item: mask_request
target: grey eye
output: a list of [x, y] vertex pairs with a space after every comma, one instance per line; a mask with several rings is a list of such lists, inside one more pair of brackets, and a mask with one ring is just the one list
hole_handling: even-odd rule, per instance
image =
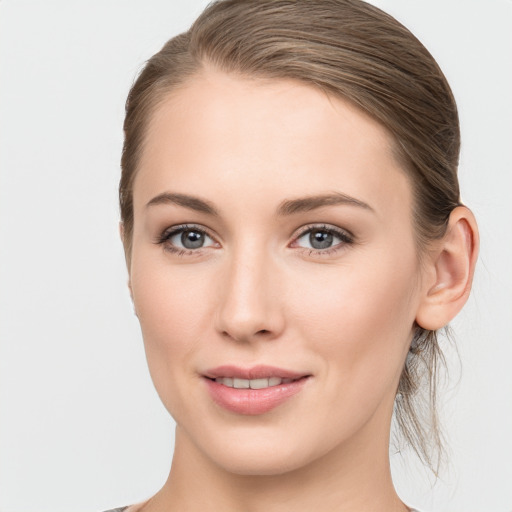
[[186, 249], [196, 249], [211, 245], [213, 244], [213, 240], [204, 232], [197, 229], [183, 229], [171, 236], [169, 240], [174, 246]]
[[333, 246], [334, 243], [338, 243], [343, 242], [343, 238], [324, 228], [318, 228], [316, 229], [311, 229], [298, 238], [297, 241], [302, 240], [306, 241], [299, 244], [301, 247], [305, 247], [309, 249], [315, 249], [317, 250], [328, 249]]
[[319, 227], [315, 228], [312, 228], [303, 233], [300, 237], [297, 238], [296, 244], [301, 247], [316, 250], [325, 250], [345, 243], [350, 244], [352, 241], [350, 237], [341, 231], [339, 232], [332, 228]]
[[331, 247], [333, 242], [334, 237], [332, 233], [329, 233], [325, 231], [319, 230], [314, 230], [309, 233], [309, 242], [312, 248], [319, 249], [323, 249]]

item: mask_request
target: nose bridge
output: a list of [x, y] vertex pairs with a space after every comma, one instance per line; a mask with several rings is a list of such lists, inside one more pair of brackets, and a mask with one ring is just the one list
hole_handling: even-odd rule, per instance
[[268, 250], [254, 240], [249, 244], [242, 244], [233, 248], [226, 257], [225, 267], [220, 278], [220, 298], [218, 310], [218, 329], [222, 334], [238, 341], [250, 341], [256, 337], [272, 338], [278, 336], [282, 329], [284, 321], [282, 314], [278, 291], [279, 283], [277, 276], [278, 271], [276, 263]]

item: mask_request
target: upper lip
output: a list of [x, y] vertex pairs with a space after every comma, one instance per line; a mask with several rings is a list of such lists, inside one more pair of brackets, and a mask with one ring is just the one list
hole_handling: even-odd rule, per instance
[[203, 375], [208, 378], [213, 379], [224, 377], [227, 377], [245, 379], [249, 380], [254, 379], [277, 377], [284, 379], [297, 379], [311, 375], [306, 372], [299, 372], [272, 366], [264, 365], [258, 365], [246, 368], [241, 367], [234, 365], [223, 365], [207, 370]]

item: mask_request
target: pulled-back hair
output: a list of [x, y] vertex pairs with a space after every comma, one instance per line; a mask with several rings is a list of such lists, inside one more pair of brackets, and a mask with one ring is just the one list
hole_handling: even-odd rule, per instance
[[[329, 95], [347, 100], [369, 115], [387, 129], [394, 139], [394, 153], [410, 181], [414, 197], [413, 216], [419, 259], [430, 241], [443, 237], [451, 211], [460, 204], [457, 174], [460, 140], [457, 109], [450, 87], [435, 60], [414, 35], [390, 15], [360, 0], [220, 0], [209, 5], [188, 31], [169, 40], [159, 52], [149, 59], [131, 89], [126, 103], [125, 134], [119, 195], [126, 256], [130, 264], [133, 224], [133, 183], [144, 146], [148, 124], [152, 114], [169, 93], [183, 85], [207, 66], [223, 72], [248, 77], [272, 79], [294, 79], [318, 88]], [[442, 446], [435, 404], [437, 370], [444, 361], [436, 333], [417, 326], [400, 380], [395, 401], [395, 418], [404, 437], [428, 466], [437, 472]]]

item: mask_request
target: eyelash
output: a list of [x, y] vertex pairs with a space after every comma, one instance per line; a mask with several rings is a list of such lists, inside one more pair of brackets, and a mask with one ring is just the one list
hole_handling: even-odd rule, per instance
[[[329, 255], [337, 252], [342, 249], [344, 245], [350, 245], [354, 243], [354, 237], [348, 232], [339, 228], [322, 224], [323, 225], [313, 225], [305, 226], [294, 238], [294, 242], [298, 240], [308, 233], [315, 231], [325, 232], [338, 238], [342, 241], [331, 248], [323, 249], [319, 249], [300, 247], [301, 252], [307, 252], [308, 256], [319, 255]], [[206, 230], [202, 227], [194, 224], [182, 224], [167, 229], [162, 232], [154, 242], [159, 245], [164, 245], [165, 250], [180, 257], [196, 255], [200, 254], [202, 248], [192, 249], [183, 249], [175, 247], [168, 242], [174, 236], [186, 231], [194, 231], [207, 236], [215, 241], [215, 238]]]

